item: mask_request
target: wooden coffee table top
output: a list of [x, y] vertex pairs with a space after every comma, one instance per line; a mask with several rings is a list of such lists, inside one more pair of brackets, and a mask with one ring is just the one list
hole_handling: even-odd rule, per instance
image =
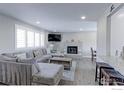
[[61, 61], [66, 61], [71, 62], [72, 60], [72, 58], [60, 57], [52, 57], [54, 58], [50, 58], [50, 60]]

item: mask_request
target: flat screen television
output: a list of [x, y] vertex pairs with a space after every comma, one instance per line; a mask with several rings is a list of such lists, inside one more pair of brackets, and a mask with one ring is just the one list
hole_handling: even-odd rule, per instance
[[61, 40], [61, 34], [48, 34], [48, 41], [60, 42]]

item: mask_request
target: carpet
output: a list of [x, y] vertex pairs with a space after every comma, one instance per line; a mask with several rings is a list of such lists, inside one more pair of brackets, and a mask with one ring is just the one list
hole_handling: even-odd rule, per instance
[[72, 61], [72, 66], [70, 70], [64, 70], [63, 75], [63, 77], [59, 84], [62, 85], [73, 85], [74, 83], [75, 77], [75, 73], [77, 62], [76, 61]]

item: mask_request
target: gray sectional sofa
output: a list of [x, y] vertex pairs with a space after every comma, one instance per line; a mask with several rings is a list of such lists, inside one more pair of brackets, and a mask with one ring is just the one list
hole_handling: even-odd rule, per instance
[[0, 56], [0, 82], [7, 84], [14, 85], [23, 85], [38, 84], [53, 85], [57, 85], [62, 78], [64, 69], [63, 65], [51, 64], [47, 63], [49, 62], [49, 58], [51, 58], [51, 55], [47, 54], [47, 52], [45, 48], [37, 48], [39, 49], [34, 49], [26, 51], [27, 52], [23, 51], [19, 52], [17, 51], [9, 53], [2, 53]]

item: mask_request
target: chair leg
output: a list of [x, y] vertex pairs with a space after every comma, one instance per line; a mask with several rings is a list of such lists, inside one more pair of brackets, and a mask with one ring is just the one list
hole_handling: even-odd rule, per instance
[[103, 85], [101, 83], [102, 74], [101, 71], [101, 67], [98, 69], [100, 69], [99, 72], [99, 85]]
[[93, 60], [93, 55], [91, 58], [92, 62]]
[[95, 77], [95, 81], [97, 81], [97, 67], [96, 65], [96, 70]]

